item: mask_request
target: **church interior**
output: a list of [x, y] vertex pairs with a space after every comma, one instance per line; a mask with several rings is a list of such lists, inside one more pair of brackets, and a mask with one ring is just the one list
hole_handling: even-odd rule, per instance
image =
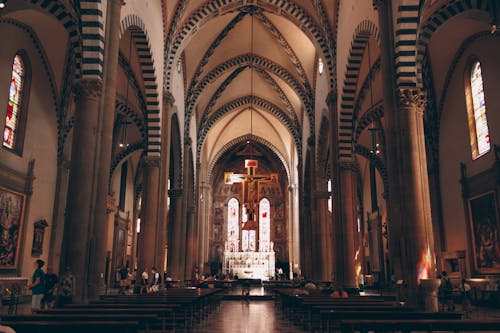
[[[453, 331], [500, 331], [500, 118], [500, 97], [495, 92], [500, 86], [500, 1], [491, 0], [0, 0], [0, 127], [4, 129], [0, 160], [0, 318], [17, 332], [139, 332], [152, 331], [291, 332], [356, 332], [403, 329]], [[70, 304], [47, 306], [47, 290], [58, 301], [64, 279], [69, 285]], [[49, 275], [58, 276], [57, 288], [48, 288]], [[221, 317], [224, 312], [232, 314], [241, 326]], [[334, 300], [336, 291], [345, 292], [348, 300]]]

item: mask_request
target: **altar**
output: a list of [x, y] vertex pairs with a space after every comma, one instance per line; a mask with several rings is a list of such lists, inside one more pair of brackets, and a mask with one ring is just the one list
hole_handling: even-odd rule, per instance
[[275, 252], [271, 250], [268, 252], [230, 252], [228, 251], [224, 253], [224, 264], [223, 268], [224, 274], [231, 276], [237, 275], [239, 278], [268, 280], [272, 277], [274, 277], [275, 271]]

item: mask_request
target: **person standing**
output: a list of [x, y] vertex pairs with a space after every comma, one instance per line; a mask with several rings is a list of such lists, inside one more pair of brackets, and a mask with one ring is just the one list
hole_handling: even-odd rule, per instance
[[158, 272], [156, 267], [152, 267], [152, 273], [151, 286], [150, 288], [151, 292], [158, 292], [159, 290], [160, 282], [161, 284], [160, 276], [159, 272]]
[[461, 282], [462, 286], [461, 290], [462, 294], [463, 309], [465, 313], [465, 317], [467, 318], [471, 318], [472, 314], [472, 308], [470, 295], [471, 289], [471, 284], [467, 283], [465, 279], [462, 279]]
[[65, 273], [60, 282], [59, 298], [60, 306], [63, 306], [67, 304], [71, 304], [72, 302], [73, 291], [74, 285], [73, 281], [74, 279], [71, 272], [68, 267]]
[[58, 276], [57, 275], [53, 273], [48, 271], [46, 275], [45, 276], [44, 295], [42, 301], [42, 307], [45, 308], [50, 309], [48, 308], [53, 308], [55, 300], [56, 293], [58, 280]]
[[45, 287], [44, 289], [45, 281], [45, 274], [42, 268], [45, 264], [43, 260], [37, 259], [34, 264], [35, 270], [32, 277], [32, 283], [28, 287], [32, 292], [32, 311], [34, 312], [37, 310], [41, 309], [41, 302], [44, 295]]
[[146, 269], [142, 272], [141, 277], [141, 281], [140, 286], [141, 284], [140, 294], [146, 294], [148, 290], [148, 276], [147, 269]]
[[129, 275], [128, 268], [124, 266], [119, 271], [119, 279], [120, 277], [119, 284], [119, 292], [117, 292], [121, 295], [125, 295], [125, 292], [128, 285], [128, 281]]

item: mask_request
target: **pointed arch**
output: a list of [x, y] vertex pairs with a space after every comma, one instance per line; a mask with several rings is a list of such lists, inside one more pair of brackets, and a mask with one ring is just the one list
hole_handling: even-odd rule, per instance
[[123, 19], [120, 26], [120, 38], [127, 30], [131, 30], [131, 36], [135, 44], [137, 54], [138, 54], [142, 77], [144, 83], [146, 104], [147, 130], [147, 145], [146, 152], [147, 156], [160, 156], [161, 129], [160, 124], [160, 110], [158, 88], [155, 71], [154, 60], [147, 31], [144, 23], [141, 18], [134, 14], [130, 14]]
[[[252, 10], [248, 8], [256, 5], [239, 4], [229, 3], [226, 1], [212, 0], [206, 2], [198, 7], [187, 20], [184, 21], [181, 27], [178, 21], [181, 18], [176, 16], [173, 20], [178, 27], [175, 33], [167, 38], [166, 50], [165, 85], [165, 90], [170, 91], [173, 64], [175, 58], [185, 42], [202, 22], [212, 15], [223, 15], [230, 11], [241, 10]], [[290, 20], [304, 31], [310, 39], [323, 54], [329, 70], [329, 76], [331, 89], [335, 87], [334, 53], [328, 38], [320, 27], [317, 26], [307, 12], [294, 1], [286, 0], [263, 0], [263, 5], [257, 6], [263, 10], [278, 14]], [[181, 2], [176, 9], [176, 14], [180, 15], [185, 7], [185, 2]]]
[[351, 160], [353, 156], [353, 142], [354, 120], [354, 113], [356, 90], [359, 78], [363, 56], [371, 36], [380, 44], [379, 28], [372, 21], [364, 20], [356, 28], [351, 44], [343, 86], [341, 98], [341, 109], [339, 117], [339, 156], [341, 160]]
[[422, 22], [416, 45], [416, 49], [415, 60], [413, 60], [414, 67], [413, 71], [418, 75], [416, 78], [415, 83], [419, 88], [422, 84], [422, 75], [424, 59], [426, 56], [428, 46], [433, 35], [446, 21], [466, 11], [475, 10], [483, 11], [494, 17], [493, 9], [489, 7], [490, 1], [472, 0], [457, 0], [448, 3], [441, 7], [433, 14], [429, 16], [425, 22]]

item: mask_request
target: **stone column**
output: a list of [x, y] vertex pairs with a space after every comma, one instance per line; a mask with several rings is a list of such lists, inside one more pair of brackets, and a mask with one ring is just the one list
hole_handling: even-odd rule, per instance
[[339, 128], [337, 98], [337, 91], [330, 91], [327, 97], [326, 102], [329, 110], [330, 142], [330, 168], [332, 184], [332, 199], [333, 203], [332, 220], [333, 237], [329, 240], [335, 245], [333, 246], [334, 252], [332, 257], [333, 263], [333, 278], [335, 281], [339, 281], [343, 274], [343, 266], [341, 260], [342, 246], [341, 242], [342, 226], [341, 214], [342, 208], [340, 197], [340, 184], [339, 169], [338, 165], [339, 161], [339, 147], [338, 143], [339, 133]]
[[401, 228], [402, 210], [400, 206], [400, 183], [403, 180], [399, 179], [397, 158], [398, 150], [397, 138], [396, 134], [397, 122], [396, 111], [398, 108], [395, 92], [396, 88], [394, 64], [393, 34], [392, 15], [392, 8], [390, 0], [373, 0], [373, 4], [378, 13], [380, 32], [381, 69], [384, 115], [384, 127], [386, 139], [386, 154], [387, 158], [386, 162], [389, 175], [388, 183], [387, 210], [388, 217], [389, 253], [390, 263], [394, 274], [397, 279], [403, 279], [401, 263], [406, 259], [402, 258], [400, 239], [401, 237]]
[[431, 278], [435, 276], [435, 260], [429, 192], [423, 123], [423, 114], [426, 103], [426, 96], [418, 89], [395, 89], [396, 85], [394, 69], [394, 61], [392, 15], [391, 0], [375, 0], [374, 5], [379, 14], [381, 42], [381, 66], [384, 100], [384, 118], [387, 142], [387, 164], [389, 175], [389, 194], [388, 209], [389, 219], [388, 223], [391, 261], [397, 278], [402, 278], [407, 282], [410, 302], [415, 303], [419, 281], [419, 277], [426, 275]]
[[[332, 255], [331, 245], [332, 243], [330, 237], [331, 233], [330, 228], [330, 221], [328, 217], [328, 203], [329, 195], [328, 191], [322, 190], [324, 191], [316, 191], [315, 198], [316, 196], [317, 218], [319, 222], [318, 228], [319, 226], [320, 237], [319, 242], [321, 258], [320, 267], [321, 267], [320, 278], [322, 280], [331, 280], [333, 271], [331, 255]], [[320, 182], [327, 184], [327, 180], [321, 177]]]
[[350, 289], [356, 287], [355, 256], [354, 242], [356, 221], [357, 217], [357, 208], [356, 189], [357, 185], [356, 174], [354, 171], [354, 165], [346, 163], [342, 163], [339, 168], [340, 190], [339, 194], [336, 198], [342, 208], [339, 213], [341, 225], [337, 228], [340, 232], [337, 236], [336, 243], [336, 280], [345, 287]]
[[105, 283], [104, 276], [106, 262], [108, 230], [108, 213], [106, 207], [107, 197], [109, 193], [109, 176], [112, 154], [112, 140], [115, 115], [116, 85], [116, 81], [118, 66], [119, 41], [121, 8], [123, 4], [123, 0], [108, 0], [107, 13], [107, 29], [104, 71], [103, 87], [100, 117], [100, 131], [99, 140], [97, 143], [98, 158], [96, 166], [97, 170], [97, 177], [93, 178], [95, 182], [95, 209], [92, 233], [92, 243], [94, 248], [91, 254], [89, 269], [89, 286], [88, 295], [90, 299], [97, 299], [103, 288]]
[[158, 266], [161, 264], [157, 248], [160, 245], [157, 243], [158, 225], [159, 179], [160, 163], [160, 157], [153, 157], [147, 156], [143, 158], [143, 190], [141, 214], [141, 238], [138, 262], [139, 271], [146, 269], [150, 271], [153, 266]]
[[398, 157], [399, 165], [398, 170], [400, 179], [406, 179], [405, 186], [400, 188], [399, 197], [401, 201], [401, 205], [406, 217], [400, 221], [402, 230], [403, 251], [405, 260], [402, 262], [404, 277], [408, 284], [410, 296], [414, 294], [419, 283], [419, 277], [431, 278], [435, 277], [435, 260], [433, 230], [430, 207], [430, 200], [423, 121], [423, 113], [425, 109], [426, 101], [425, 95], [420, 90], [400, 90], [399, 94], [398, 129], [398, 142], [402, 151]]
[[190, 163], [190, 158], [189, 154], [191, 153], [192, 139], [189, 137], [185, 137], [184, 140], [183, 167], [183, 195], [181, 203], [181, 211], [176, 222], [179, 223], [179, 251], [177, 255], [179, 256], [179, 264], [180, 274], [179, 278], [183, 282], [188, 276], [190, 278], [192, 267], [187, 267], [188, 261], [188, 253], [186, 252], [188, 248], [188, 211], [191, 204], [190, 200], [193, 200], [190, 196], [191, 193], [190, 188], [192, 186], [191, 173], [191, 168], [193, 167]]
[[163, 272], [166, 268], [166, 259], [165, 254], [168, 244], [168, 209], [168, 199], [169, 201], [168, 187], [170, 164], [170, 120], [172, 108], [175, 101], [173, 95], [168, 91], [164, 91], [163, 96], [162, 128], [161, 147], [161, 165], [160, 184], [159, 203], [159, 222], [158, 239], [159, 243], [158, 250], [158, 256], [163, 259], [160, 266], [158, 269]]
[[180, 279], [183, 274], [183, 267], [181, 275], [181, 262], [183, 258], [180, 257], [184, 255], [181, 249], [181, 235], [182, 229], [181, 224], [183, 223], [182, 214], [183, 190], [174, 188], [169, 191], [171, 200], [170, 205], [172, 211], [173, 209], [173, 214], [171, 214], [171, 221], [169, 221], [169, 241], [168, 270], [174, 279]]
[[62, 257], [62, 268], [70, 267], [75, 279], [75, 290], [74, 303], [80, 303], [87, 300], [87, 273], [89, 261], [89, 249], [91, 218], [94, 206], [93, 197], [93, 182], [88, 180], [94, 179], [94, 164], [97, 156], [94, 149], [97, 137], [99, 101], [101, 96], [102, 84], [100, 80], [89, 80], [83, 79], [76, 83], [73, 90], [76, 98], [75, 111], [75, 123], [73, 131], [73, 136], [70, 177], [68, 186], [67, 217], [65, 224]]
[[210, 186], [208, 182], [202, 181], [200, 185], [200, 201], [198, 218], [199, 220], [199, 233], [198, 238], [199, 242], [198, 251], [198, 265], [202, 273], [208, 269], [203, 265], [208, 262], [208, 250], [209, 252], [208, 243], [209, 239], [208, 226], [210, 222], [209, 218], [210, 216], [210, 204], [211, 200], [210, 195]]
[[49, 259], [47, 265], [47, 270], [60, 275], [64, 273], [66, 267], [60, 267], [61, 261], [61, 254], [64, 231], [64, 223], [66, 202], [67, 200], [69, 175], [70, 169], [70, 164], [68, 160], [62, 157], [58, 164], [58, 169], [56, 181], [56, 191], [53, 212], [53, 220], [51, 228], [50, 240]]

